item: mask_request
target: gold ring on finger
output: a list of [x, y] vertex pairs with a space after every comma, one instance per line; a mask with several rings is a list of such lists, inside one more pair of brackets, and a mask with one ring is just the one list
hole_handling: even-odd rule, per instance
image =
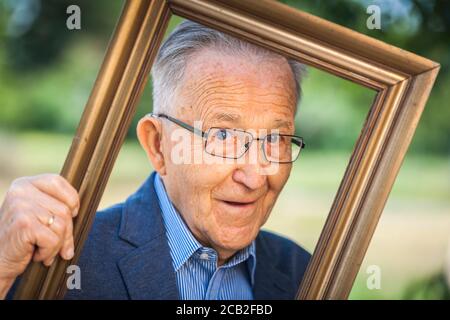
[[55, 220], [55, 216], [53, 215], [51, 215], [48, 220], [47, 223], [47, 224], [49, 227], [53, 224]]

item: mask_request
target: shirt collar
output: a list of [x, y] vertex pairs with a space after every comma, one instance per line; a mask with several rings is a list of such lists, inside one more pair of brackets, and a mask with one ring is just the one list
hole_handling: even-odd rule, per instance
[[175, 271], [177, 271], [196, 251], [202, 247], [192, 234], [176, 210], [169, 198], [159, 174], [155, 174], [154, 184], [162, 214], [172, 258]]
[[[168, 196], [161, 178], [159, 174], [155, 174], [154, 185], [158, 199], [162, 214], [172, 258], [175, 271], [179, 270], [183, 264], [195, 254], [199, 255], [199, 252], [203, 247], [193, 235], [170, 200]], [[247, 264], [252, 284], [253, 286], [256, 263], [256, 250], [255, 241], [252, 241], [250, 245], [237, 252], [223, 267], [232, 267], [247, 260]]]

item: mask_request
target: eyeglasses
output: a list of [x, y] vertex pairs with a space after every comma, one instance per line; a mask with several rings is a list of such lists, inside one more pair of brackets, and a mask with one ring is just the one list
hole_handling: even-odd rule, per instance
[[254, 140], [262, 141], [262, 149], [266, 160], [273, 163], [291, 163], [297, 160], [301, 150], [306, 146], [302, 137], [291, 135], [271, 133], [262, 138], [254, 137], [252, 133], [238, 129], [234, 129], [214, 127], [209, 128], [206, 132], [192, 126], [186, 123], [165, 114], [155, 114], [151, 113], [147, 116], [164, 118], [197, 135], [205, 139], [205, 143], [204, 150], [211, 155], [224, 158], [237, 159], [243, 156], [249, 149]]

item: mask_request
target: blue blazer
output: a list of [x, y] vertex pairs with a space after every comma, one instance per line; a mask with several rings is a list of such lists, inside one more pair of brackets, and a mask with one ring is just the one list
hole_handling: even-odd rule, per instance
[[[161, 213], [153, 183], [155, 173], [152, 173], [140, 188], [123, 203], [118, 204], [97, 213], [89, 236], [84, 246], [78, 263], [81, 273], [81, 289], [68, 290], [64, 299], [179, 299], [174, 271]], [[255, 299], [294, 299], [310, 258], [310, 254], [290, 240], [266, 231], [260, 231], [256, 239], [256, 262], [255, 281], [253, 291]]]

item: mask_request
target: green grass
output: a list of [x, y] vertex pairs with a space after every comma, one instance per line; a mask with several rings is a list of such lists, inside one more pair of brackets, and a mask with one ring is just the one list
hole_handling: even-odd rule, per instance
[[[441, 271], [446, 257], [450, 232], [450, 158], [431, 156], [407, 156], [395, 184], [356, 280], [350, 298], [355, 299], [399, 299], [404, 297], [405, 291], [410, 285], [416, 283]], [[312, 252], [319, 236], [349, 158], [350, 154], [343, 152], [316, 152], [307, 149], [295, 165], [290, 178], [275, 207], [265, 228], [281, 233], [296, 241]], [[72, 140], [70, 136], [35, 133], [25, 133], [17, 135], [0, 134], [0, 195], [2, 196], [13, 179], [20, 176], [60, 171]], [[152, 170], [144, 152], [136, 142], [126, 142], [119, 155], [100, 206], [105, 207], [123, 200], [131, 193], [135, 191]], [[366, 285], [367, 276], [366, 269], [370, 265], [378, 265], [382, 272], [381, 290], [369, 290]]]

